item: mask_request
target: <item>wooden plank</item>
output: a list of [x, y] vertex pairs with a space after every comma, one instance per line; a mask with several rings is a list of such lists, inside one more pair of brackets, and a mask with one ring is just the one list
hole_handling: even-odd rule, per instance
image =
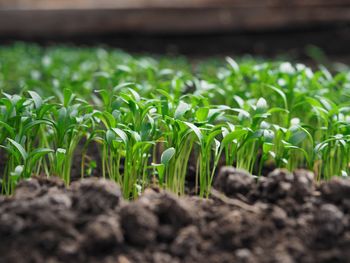
[[44, 11], [32, 10], [0, 10], [0, 35], [58, 35], [87, 34], [85, 33], [99, 34], [123, 32], [152, 32], [169, 33], [180, 32], [184, 33], [203, 32], [219, 32], [239, 30], [263, 30], [287, 27], [310, 26], [328, 23], [340, 23], [350, 21], [350, 8], [331, 8], [315, 7], [313, 8], [295, 8], [291, 9], [285, 8], [278, 9], [264, 8], [228, 8], [184, 9], [164, 9], [160, 12], [152, 8], [137, 10], [132, 9], [78, 10], [48, 10]]
[[333, 7], [338, 6], [350, 6], [350, 1], [346, 0], [295, 0], [277, 0], [273, 1], [269, 0], [170, 0], [107, 0], [46, 0], [0, 0], [0, 8], [3, 9], [30, 10], [46, 10], [89, 9], [104, 9], [108, 8], [119, 9], [128, 9], [133, 8], [137, 9], [150, 8], [216, 8], [225, 7], [229, 8], [236, 7], [251, 7], [255, 8], [260, 7], [264, 8], [269, 7], [281, 8], [286, 7], [329, 6]]
[[331, 25], [345, 23], [350, 23], [350, 0], [344, 0], [292, 0], [288, 1], [280, 0], [187, 0], [118, 0], [75, 0], [0, 0], [0, 36], [64, 36], [88, 34], [96, 35], [120, 33], [121, 32], [182, 33], [226, 32], [254, 30], [259, 31], [274, 29], [317, 26], [326, 24]]

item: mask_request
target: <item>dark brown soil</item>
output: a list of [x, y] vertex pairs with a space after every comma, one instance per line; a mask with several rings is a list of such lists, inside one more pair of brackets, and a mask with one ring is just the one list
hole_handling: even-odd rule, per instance
[[263, 262], [350, 262], [350, 180], [336, 178], [320, 184], [315, 184], [311, 173], [302, 170], [291, 173], [277, 169], [266, 177], [262, 177], [257, 181], [243, 171], [225, 166], [219, 173], [210, 200], [187, 196], [179, 198], [165, 191], [150, 188], [136, 201], [129, 202], [122, 199], [119, 187], [112, 182], [101, 179], [92, 178], [74, 182], [68, 190], [59, 179], [34, 178], [28, 181], [22, 181], [13, 197], [0, 197], [0, 262], [117, 262], [121, 263], [138, 262], [240, 262], [244, 263]]

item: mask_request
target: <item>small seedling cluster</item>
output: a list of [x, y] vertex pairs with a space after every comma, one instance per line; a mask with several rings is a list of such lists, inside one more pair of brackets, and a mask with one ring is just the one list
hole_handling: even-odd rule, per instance
[[[146, 187], [155, 184], [181, 194], [185, 192], [185, 184], [190, 165], [195, 168], [195, 189], [200, 196], [208, 196], [218, 165], [233, 165], [260, 176], [266, 166], [284, 167], [290, 170], [303, 167], [314, 171], [319, 179], [326, 179], [332, 176], [347, 176], [350, 171], [350, 74], [347, 70], [331, 74], [324, 66], [315, 71], [304, 65], [285, 62], [267, 62], [244, 58], [239, 64], [229, 57], [224, 61], [207, 61], [192, 67], [185, 59], [134, 57], [120, 51], [99, 49], [82, 49], [61, 47], [42, 50], [36, 46], [18, 45], [8, 48], [0, 48], [0, 87], [3, 91], [0, 100], [0, 130], [1, 160], [6, 160], [1, 177], [3, 194], [11, 194], [18, 180], [40, 174], [60, 176], [68, 185], [71, 179], [72, 167], [76, 162], [80, 162], [80, 176], [88, 176], [97, 166], [101, 172], [101, 176], [112, 179], [121, 184], [125, 198], [136, 197]], [[88, 149], [92, 144], [97, 148], [93, 159]]]

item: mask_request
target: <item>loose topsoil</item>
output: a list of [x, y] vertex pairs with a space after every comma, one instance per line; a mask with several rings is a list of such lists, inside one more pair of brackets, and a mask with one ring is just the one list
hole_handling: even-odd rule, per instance
[[282, 170], [275, 170], [266, 177], [262, 177], [257, 181], [251, 176], [242, 171], [229, 167], [223, 167], [216, 179], [215, 186], [209, 199], [203, 199], [193, 196], [177, 197], [168, 192], [150, 188], [137, 200], [128, 202], [122, 199], [120, 188], [111, 181], [95, 178], [84, 179], [73, 183], [68, 190], [60, 179], [34, 178], [20, 183], [13, 197], [0, 197], [0, 262], [117, 262], [121, 263], [136, 262], [240, 262], [244, 263], [265, 262], [350, 262], [350, 180], [335, 178], [328, 182], [315, 184], [312, 173], [302, 170], [292, 173]]

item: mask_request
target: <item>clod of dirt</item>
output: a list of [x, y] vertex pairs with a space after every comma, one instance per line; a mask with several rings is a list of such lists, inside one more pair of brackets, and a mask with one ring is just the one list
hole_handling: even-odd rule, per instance
[[278, 206], [273, 205], [268, 208], [269, 212], [269, 216], [274, 224], [275, 224], [276, 228], [280, 229], [286, 226], [286, 224], [288, 221], [288, 216], [285, 210], [284, 210]]
[[[70, 211], [71, 205], [70, 197], [64, 192], [54, 187], [49, 189], [46, 194], [35, 198], [26, 199], [17, 199], [20, 197], [13, 198], [12, 202], [6, 201], [0, 205], [0, 252], [2, 255], [3, 262], [43, 262], [51, 256], [64, 261], [68, 258], [76, 260], [80, 236], [78, 232], [71, 223], [74, 217], [74, 213]], [[68, 248], [66, 244], [72, 244]], [[33, 251], [35, 247], [37, 250]]]
[[88, 223], [85, 230], [85, 234], [83, 242], [83, 246], [87, 249], [87, 253], [93, 253], [102, 254], [107, 253], [123, 242], [124, 240], [123, 234], [117, 217], [112, 215], [110, 216], [104, 215], [100, 215], [93, 221]]
[[236, 262], [241, 263], [255, 263], [257, 262], [251, 251], [249, 249], [245, 249], [244, 248], [240, 249], [237, 249], [235, 252]]
[[123, 228], [126, 241], [133, 245], [145, 246], [154, 243], [157, 237], [158, 219], [149, 209], [145, 208], [142, 204], [136, 202], [122, 208], [120, 212], [122, 229]]
[[291, 191], [294, 179], [294, 175], [288, 171], [283, 169], [276, 169], [267, 176], [267, 178], [262, 178], [259, 180], [258, 187], [261, 197], [269, 202], [273, 202], [286, 197]]
[[195, 216], [192, 209], [185, 202], [185, 201], [178, 198], [173, 194], [162, 191], [159, 193], [152, 191], [148, 191], [140, 198], [139, 202], [150, 208], [154, 213], [157, 217], [159, 223], [158, 232], [158, 238], [163, 241], [170, 242], [176, 237], [178, 230], [192, 222]]
[[219, 190], [226, 194], [227, 196], [234, 197], [238, 195], [245, 195], [251, 190], [254, 183], [254, 179], [249, 173], [244, 170], [235, 168], [233, 167], [227, 166], [221, 168], [215, 181], [214, 187]]
[[315, 189], [314, 184], [315, 183], [314, 178], [314, 174], [308, 170], [300, 169], [299, 170], [295, 170], [293, 173], [294, 177], [293, 190], [292, 194], [294, 198], [300, 202], [306, 201], [304, 197], [307, 197], [312, 194], [312, 193]]
[[314, 223], [317, 228], [316, 233], [315, 231], [316, 237], [316, 244], [326, 244], [330, 242], [335, 242], [336, 239], [343, 233], [345, 226], [344, 218], [344, 214], [334, 205], [330, 204], [323, 204], [320, 208], [315, 215]]
[[176, 258], [173, 257], [167, 253], [161, 252], [156, 252], [152, 255], [152, 259], [149, 261], [156, 263], [180, 263], [180, 261]]
[[39, 195], [42, 190], [38, 181], [39, 180], [33, 179], [27, 179], [29, 180], [24, 180], [19, 183], [15, 192], [14, 196], [19, 199], [32, 198], [33, 198]]
[[342, 201], [345, 201], [350, 199], [350, 179], [343, 179], [335, 177], [328, 182], [325, 182], [321, 184], [320, 189], [321, 192], [325, 199], [326, 199], [332, 202], [338, 203]]
[[33, 198], [37, 196], [41, 195], [45, 193], [50, 189], [55, 188], [60, 189], [64, 189], [65, 185], [64, 186], [64, 181], [59, 178], [55, 177], [48, 178], [43, 176], [36, 176], [29, 179], [23, 180], [18, 183], [14, 196], [19, 199], [29, 198]]
[[200, 234], [198, 228], [192, 225], [184, 228], [180, 231], [179, 232], [176, 238], [172, 244], [170, 248], [173, 254], [182, 258], [186, 256], [189, 257], [196, 258], [198, 253], [199, 253], [198, 249], [202, 241], [200, 237]]
[[300, 203], [305, 202], [307, 198], [311, 195], [314, 190], [314, 177], [313, 173], [305, 170], [297, 170], [292, 173], [284, 169], [277, 169], [272, 172], [265, 178], [263, 177], [259, 178], [258, 184], [256, 190], [251, 194], [255, 199], [260, 198], [269, 202], [277, 202], [282, 199], [290, 197]]
[[87, 179], [84, 179], [80, 181], [74, 182], [71, 187], [73, 194], [73, 207], [78, 210], [86, 214], [90, 215], [99, 214], [114, 208], [119, 205], [120, 201], [122, 200], [122, 196], [120, 188], [114, 182], [107, 180], [95, 178], [91, 178]]
[[253, 222], [258, 219], [252, 213], [249, 217], [237, 211], [233, 211], [213, 222], [209, 226], [210, 230], [209, 231], [213, 234], [212, 238], [216, 244], [227, 249], [235, 249], [245, 247], [249, 247], [252, 241], [254, 236], [258, 234], [253, 226]]

